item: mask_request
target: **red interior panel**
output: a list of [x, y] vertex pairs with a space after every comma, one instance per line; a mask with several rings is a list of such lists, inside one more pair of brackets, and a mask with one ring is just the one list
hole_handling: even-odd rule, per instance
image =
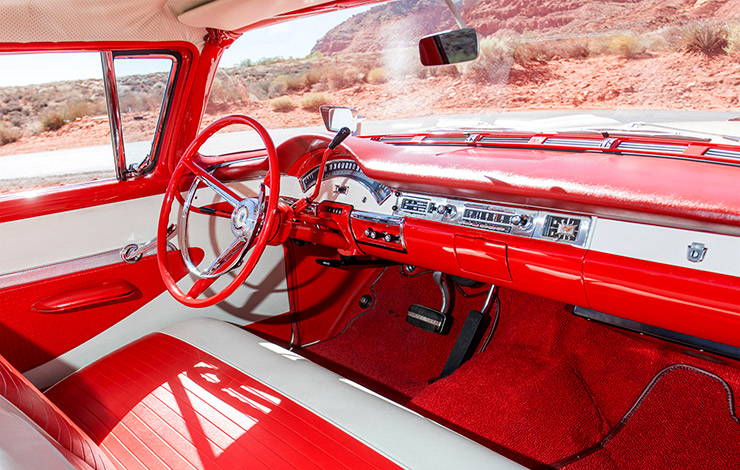
[[584, 274], [589, 307], [596, 310], [667, 329], [734, 346], [740, 347], [740, 285], [735, 277], [650, 262], [597, 252], [589, 252], [584, 263]]
[[[51, 360], [90, 339], [134, 312], [165, 291], [154, 256], [148, 256], [133, 264], [120, 263], [2, 289], [0, 295], [4, 303], [0, 313], [0, 354], [22, 372]], [[114, 282], [121, 282], [122, 278], [134, 289], [133, 293], [114, 302], [90, 305], [90, 295]], [[179, 280], [187, 271], [178, 252], [169, 252], [171, 264], [175, 269]], [[43, 310], [44, 304], [50, 302], [49, 307], [64, 305], [68, 306], [77, 305], [75, 309], [63, 312]], [[202, 256], [202, 250], [192, 254], [197, 258]], [[88, 303], [87, 308], [80, 303]]]
[[457, 234], [454, 238], [454, 249], [460, 269], [466, 272], [485, 276], [491, 278], [506, 281], [510, 281], [511, 277], [509, 273], [506, 244], [489, 241], [481, 237], [470, 237]]

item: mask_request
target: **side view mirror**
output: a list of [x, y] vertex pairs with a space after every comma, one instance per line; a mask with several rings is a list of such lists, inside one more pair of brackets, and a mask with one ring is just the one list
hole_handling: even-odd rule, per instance
[[419, 41], [419, 50], [421, 63], [426, 66], [432, 66], [454, 64], [473, 60], [478, 57], [478, 41], [477, 34], [474, 28], [463, 28], [430, 35], [423, 38]]
[[359, 116], [356, 109], [348, 106], [326, 105], [321, 105], [319, 109], [327, 131], [336, 132], [345, 127], [349, 128], [353, 135], [359, 134], [360, 128]]

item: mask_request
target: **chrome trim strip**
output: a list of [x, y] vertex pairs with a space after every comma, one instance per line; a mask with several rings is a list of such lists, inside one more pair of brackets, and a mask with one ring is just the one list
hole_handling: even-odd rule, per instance
[[148, 155], [134, 168], [126, 169], [133, 176], [141, 176], [151, 171], [156, 163], [165, 126], [166, 117], [170, 110], [172, 98], [181, 61], [180, 59], [171, 53], [166, 53], [161, 55], [155, 54], [149, 54], [142, 50], [140, 53], [121, 55], [123, 54], [114, 54], [114, 59], [133, 59], [162, 58], [171, 60], [171, 64], [165, 89], [160, 106], [155, 129]]
[[[414, 193], [405, 193], [397, 192], [397, 199], [394, 212], [395, 217], [409, 217], [486, 231], [522, 237], [539, 239], [555, 243], [566, 244], [588, 249], [590, 242], [590, 237], [595, 217], [547, 208], [534, 208], [504, 205], [500, 203], [482, 202], [475, 202], [441, 196], [430, 196]], [[546, 235], [546, 221], [548, 216], [563, 216], [580, 220], [580, 226], [575, 240], [559, 240]], [[518, 225], [509, 221], [488, 222], [464, 216], [466, 209], [473, 209], [501, 215], [526, 217], [529, 221], [522, 225]], [[455, 208], [450, 212], [440, 213], [436, 211], [430, 212], [426, 209], [423, 213], [404, 209], [403, 199], [411, 199], [427, 201], [432, 203], [437, 207], [443, 206]]]
[[659, 144], [636, 142], [622, 142], [615, 148], [618, 150], [648, 151], [663, 152], [671, 152], [681, 154], [687, 149], [688, 145]]
[[398, 226], [402, 224], [403, 220], [403, 217], [391, 216], [383, 214], [370, 212], [360, 211], [355, 211], [353, 210], [350, 215], [350, 217], [366, 221], [380, 223], [388, 225], [394, 225]]
[[119, 248], [105, 252], [62, 262], [9, 273], [0, 275], [0, 289], [3, 289], [15, 286], [79, 272], [122, 262]]
[[722, 157], [740, 159], [740, 152], [731, 150], [717, 149], [710, 149], [705, 152], [704, 156]]
[[114, 165], [118, 180], [122, 181], [126, 180], [127, 174], [125, 151], [124, 145], [122, 123], [118, 97], [114, 64], [113, 51], [101, 51], [101, 59], [103, 71], [103, 78], [107, 104], [108, 113], [114, 157]]

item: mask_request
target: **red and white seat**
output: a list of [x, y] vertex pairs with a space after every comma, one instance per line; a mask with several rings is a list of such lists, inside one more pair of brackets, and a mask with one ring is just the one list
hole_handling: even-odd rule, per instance
[[[259, 338], [238, 327], [217, 320], [200, 319], [183, 322], [139, 340], [103, 358], [63, 380], [42, 395], [4, 360], [0, 360], [0, 395], [0, 427], [8, 429], [22, 421], [24, 433], [37, 436], [37, 452], [0, 452], [0, 467], [4, 462], [8, 468], [85, 468], [89, 469], [142, 468], [201, 468], [208, 469], [255, 468], [454, 468], [458, 467], [494, 469], [518, 466], [511, 461], [421, 416], [383, 398], [295, 354]], [[4, 420], [6, 407], [15, 415]]]

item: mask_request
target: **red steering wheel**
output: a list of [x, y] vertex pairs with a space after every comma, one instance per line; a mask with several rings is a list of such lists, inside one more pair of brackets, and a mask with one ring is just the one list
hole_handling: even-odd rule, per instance
[[[183, 304], [192, 307], [207, 307], [222, 301], [237, 289], [251, 273], [264, 251], [277, 219], [277, 209], [280, 191], [280, 173], [277, 155], [273, 141], [265, 128], [258, 121], [243, 115], [230, 115], [217, 120], [202, 131], [189, 146], [173, 172], [167, 187], [159, 218], [157, 234], [157, 261], [164, 284], [173, 297]], [[237, 124], [248, 125], [260, 135], [267, 152], [268, 170], [257, 197], [243, 197], [220, 181], [197, 161], [198, 149], [214, 134], [225, 127]], [[187, 220], [192, 210], [191, 206], [195, 193], [203, 185], [209, 187], [231, 206], [231, 215], [218, 214], [229, 218], [234, 239], [227, 248], [214, 259], [206, 269], [201, 270], [191, 261], [187, 230]], [[180, 289], [172, 275], [168, 265], [167, 249], [168, 230], [172, 206], [185, 182], [191, 179], [190, 190], [184, 200], [177, 227], [180, 252], [187, 269], [198, 279], [186, 294]], [[219, 292], [204, 298], [197, 298], [221, 276], [238, 268], [238, 272], [232, 281]]]

